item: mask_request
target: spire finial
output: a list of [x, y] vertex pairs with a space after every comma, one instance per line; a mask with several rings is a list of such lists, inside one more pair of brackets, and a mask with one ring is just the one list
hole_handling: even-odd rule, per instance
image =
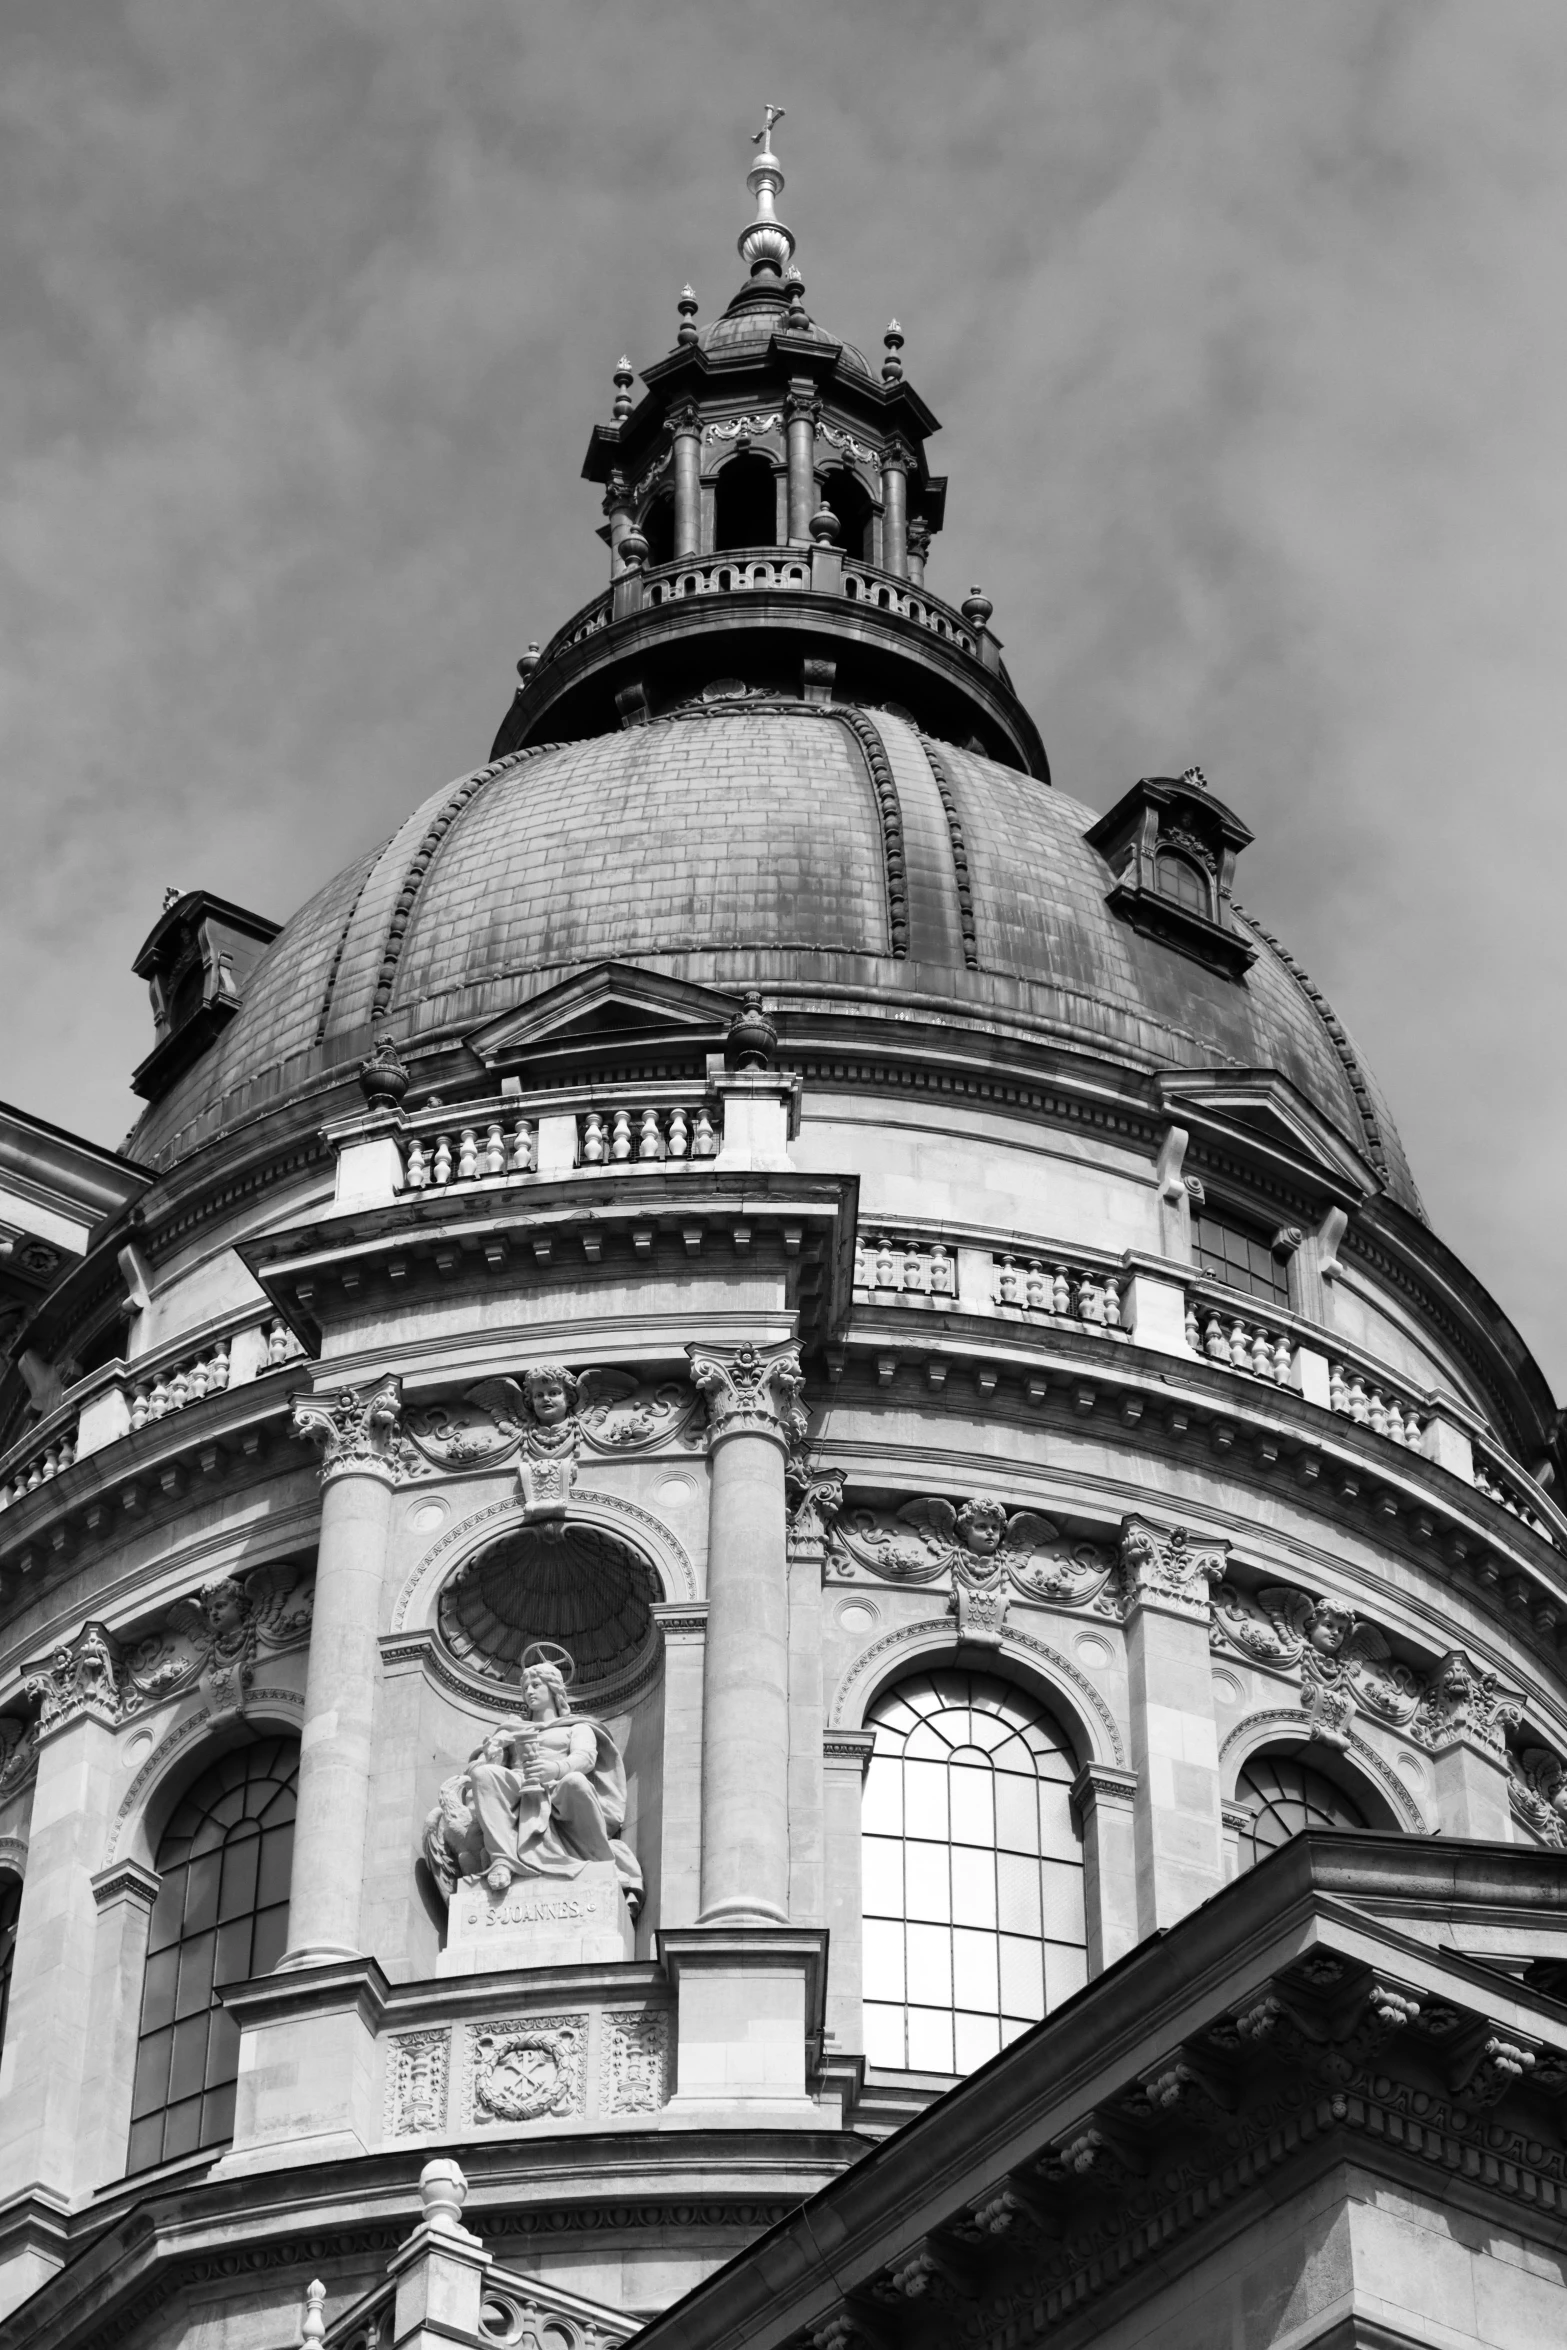
[[747, 185], [756, 202], [756, 217], [738, 241], [738, 250], [754, 276], [763, 273], [781, 276], [792, 258], [796, 244], [791, 231], [777, 217], [775, 203], [785, 184], [784, 176], [771, 144], [773, 125], [784, 116], [784, 108], [770, 104], [764, 107], [764, 128], [751, 139], [760, 152], [747, 175]]
[[630, 415], [632, 409], [631, 388], [635, 377], [628, 358], [623, 355], [614, 372], [616, 391], [612, 409], [614, 422], [618, 425]]
[[897, 320], [893, 318], [884, 337], [884, 345], [886, 353], [881, 372], [883, 382], [892, 385], [902, 380], [903, 370], [900, 354], [905, 338]]
[[698, 331], [695, 323], [699, 306], [693, 289], [688, 281], [676, 303], [681, 320], [676, 341], [682, 345], [695, 344], [698, 339]]

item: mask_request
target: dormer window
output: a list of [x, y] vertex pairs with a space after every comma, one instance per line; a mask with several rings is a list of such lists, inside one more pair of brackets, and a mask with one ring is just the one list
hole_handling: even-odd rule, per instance
[[1236, 922], [1230, 893], [1236, 857], [1253, 835], [1208, 789], [1197, 768], [1179, 777], [1144, 778], [1086, 833], [1087, 842], [1103, 856], [1115, 877], [1106, 897], [1111, 907], [1135, 928], [1235, 978], [1241, 978], [1257, 953]]
[[1155, 887], [1164, 895], [1202, 916], [1209, 917], [1212, 911], [1211, 890], [1207, 875], [1188, 855], [1174, 849], [1161, 849], [1154, 862]]
[[148, 982], [156, 1031], [155, 1047], [131, 1077], [132, 1089], [144, 1099], [156, 1102], [208, 1048], [239, 1008], [250, 973], [280, 929], [280, 924], [199, 890], [186, 893], [171, 892], [161, 918], [134, 961], [134, 971]]

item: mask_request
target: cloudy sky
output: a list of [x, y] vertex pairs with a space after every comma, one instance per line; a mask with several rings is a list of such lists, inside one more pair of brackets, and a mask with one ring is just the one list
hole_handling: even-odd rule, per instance
[[124, 0], [9, 0], [0, 43], [0, 787], [8, 814], [0, 883], [0, 1095], [107, 1142], [131, 1123], [126, 1075], [151, 1041], [146, 1001], [128, 966], [169, 885], [205, 886], [280, 917], [430, 788], [482, 760], [511, 691], [515, 655], [599, 588], [598, 510], [577, 468], [621, 349], [642, 365], [668, 347], [688, 275], [710, 316], [736, 283], [748, 136], [764, 98], [788, 107], [779, 140], [810, 309], [836, 331], [872, 345], [896, 312], [910, 375], [943, 419], [950, 520], [930, 581], [954, 600], [980, 580], [1065, 790], [1103, 807], [1137, 774], [1198, 761], [1257, 831], [1240, 891], [1327, 990], [1391, 1092], [1432, 1214], [1567, 1389], [1567, 1246], [1561, 1223], [1567, 592], [1567, 137], [1567, 9], [1549, 0], [791, 0], [787, 8], [741, 0]]

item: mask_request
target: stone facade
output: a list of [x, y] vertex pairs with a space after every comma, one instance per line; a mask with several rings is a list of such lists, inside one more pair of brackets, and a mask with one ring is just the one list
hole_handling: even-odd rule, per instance
[[[1548, 2119], [1506, 2101], [1559, 2090], [1549, 1997], [1567, 1942], [1548, 1876], [1567, 1840], [1567, 1552], [1550, 1393], [1499, 1310], [1429, 1229], [1387, 1109], [1332, 1009], [1230, 889], [1248, 833], [1197, 773], [1145, 783], [1104, 823], [1055, 792], [979, 595], [949, 607], [923, 586], [944, 506], [896, 335], [878, 372], [806, 315], [764, 148], [748, 281], [721, 320], [681, 336], [593, 441], [613, 548], [610, 588], [523, 669], [495, 754], [314, 899], [183, 1043], [168, 989], [129, 1157], [92, 1170], [96, 1223], [30, 1292], [0, 1404], [0, 1883], [15, 1926], [0, 2101], [0, 2340], [51, 2345], [506, 2340], [616, 2341], [696, 2290], [669, 2338], [872, 2343], [951, 2323], [995, 2245], [1027, 2246], [990, 2317], [1096, 2338], [1093, 2231], [1126, 2187], [1150, 2246], [1199, 2194], [1235, 2218], [1200, 2254], [1247, 2350], [1289, 2330], [1251, 2278], [1321, 2221], [1360, 2290], [1399, 2310], [1408, 2215], [1343, 2187], [1369, 2137], [1525, 2173], [1508, 2279], [1457, 2229], [1491, 2345], [1547, 2339], [1562, 2209]], [[863, 2272], [740, 2314], [701, 2282], [810, 2196], [849, 2197], [867, 2147], [906, 2125], [921, 2225], [865, 2236]], [[1005, 2096], [1054, 2058], [1050, 2009], [1085, 1984], [1076, 2085], [1019, 2118], [1016, 2153], [964, 2170], [975, 2094], [951, 2084], [1005, 2038]], [[724, 540], [741, 458], [775, 484], [776, 530], [761, 549]], [[1350, 2167], [1244, 2200], [1288, 2132]], [[1246, 1922], [1222, 1985], [1170, 1972], [1217, 1919]], [[1413, 2069], [1371, 2067], [1401, 2000], [1424, 2003]], [[1132, 2284], [1107, 2339], [1159, 2333], [1163, 2283]], [[1314, 1839], [1251, 1865], [1302, 1825], [1353, 1831], [1340, 1881]], [[1159, 2133], [1191, 2112], [1208, 2134], [1189, 2176]], [[914, 1849], [943, 1857], [940, 1896], [889, 1876]], [[1251, 2044], [1266, 2052], [1266, 2097], [1230, 2125]], [[1317, 1903], [1334, 1955], [1283, 1947]], [[1503, 2109], [1528, 2158], [1459, 2119]]]

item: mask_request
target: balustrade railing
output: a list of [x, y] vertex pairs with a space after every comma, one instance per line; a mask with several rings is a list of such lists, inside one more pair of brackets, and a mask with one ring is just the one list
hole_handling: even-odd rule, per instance
[[83, 1428], [83, 1414], [107, 1397], [124, 1396], [124, 1416], [110, 1426], [110, 1435], [132, 1433], [236, 1384], [246, 1383], [303, 1356], [304, 1349], [285, 1323], [276, 1318], [261, 1322], [252, 1316], [191, 1351], [167, 1350], [147, 1364], [101, 1372], [70, 1395], [46, 1437], [23, 1441], [0, 1466], [0, 1513], [73, 1466], [93, 1446]]
[[860, 1292], [957, 1299], [957, 1266], [951, 1251], [942, 1242], [899, 1238], [884, 1234], [869, 1241], [857, 1237], [852, 1286]]
[[1428, 1408], [1419, 1408], [1407, 1392], [1401, 1394], [1389, 1382], [1376, 1380], [1354, 1365], [1334, 1359], [1329, 1362], [1329, 1408], [1409, 1449], [1422, 1450], [1430, 1415]]
[[1502, 1460], [1498, 1453], [1475, 1441], [1473, 1449], [1476, 1488], [1558, 1549], [1567, 1547], [1567, 1520], [1535, 1482]]
[[[571, 1166], [642, 1166], [712, 1160], [722, 1144], [722, 1114], [717, 1105], [701, 1099], [651, 1100], [646, 1097], [557, 1113], [553, 1123], [569, 1126]], [[466, 1123], [446, 1110], [436, 1123], [427, 1113], [401, 1145], [404, 1187], [411, 1191], [443, 1191], [455, 1185], [501, 1182], [540, 1172], [543, 1129], [551, 1120], [520, 1115], [478, 1118]], [[555, 1171], [560, 1162], [551, 1160], [545, 1171]]]
[[1189, 1291], [1186, 1312], [1186, 1338], [1194, 1353], [1203, 1359], [1281, 1386], [1293, 1384], [1295, 1342], [1287, 1329], [1248, 1310], [1241, 1312], [1227, 1299], [1221, 1301]]
[[[657, 607], [701, 596], [765, 591], [795, 593], [830, 591], [867, 608], [890, 612], [925, 629], [977, 660], [983, 657], [977, 634], [958, 611], [911, 583], [859, 561], [834, 557], [831, 572], [804, 551], [759, 547], [696, 558], [624, 575], [617, 583], [623, 609], [629, 591], [633, 608]], [[616, 590], [611, 588], [570, 619], [546, 647], [537, 666], [544, 667], [559, 654], [597, 634], [609, 624], [615, 610]]]
[[1093, 1329], [1116, 1330], [1122, 1328], [1121, 1285], [1118, 1275], [1050, 1257], [1029, 1258], [1011, 1254], [993, 1256], [991, 1303], [1002, 1309], [1016, 1309]]

